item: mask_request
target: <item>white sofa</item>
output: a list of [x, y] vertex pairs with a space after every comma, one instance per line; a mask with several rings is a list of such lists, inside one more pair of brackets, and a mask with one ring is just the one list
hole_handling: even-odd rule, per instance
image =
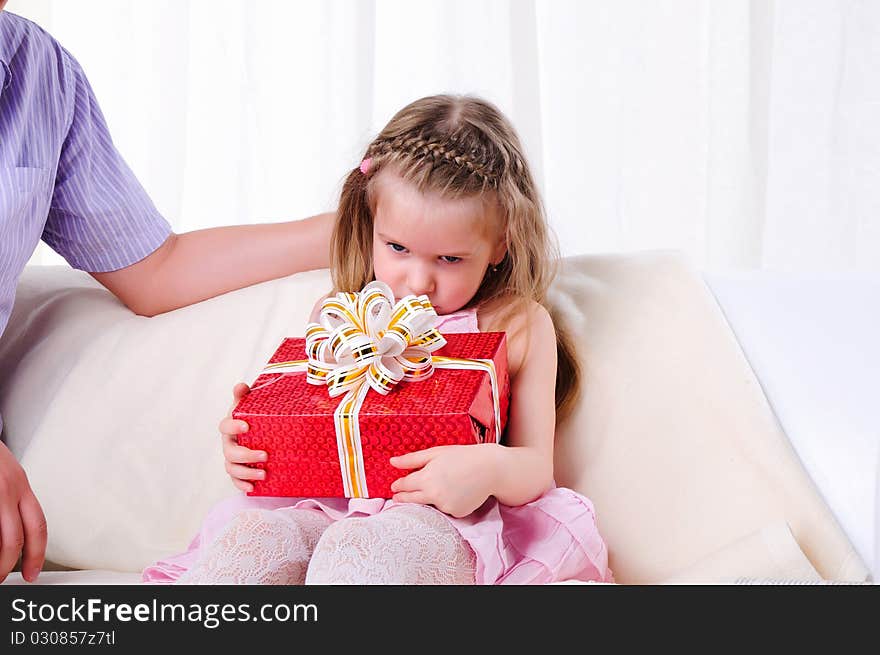
[[[738, 320], [754, 352], [764, 353], [761, 363], [771, 373], [774, 348], [761, 350], [760, 324], [749, 323], [748, 293], [736, 296], [735, 277], [710, 278], [715, 295], [700, 272], [676, 251], [569, 257], [553, 287], [552, 304], [576, 335], [586, 381], [575, 413], [557, 430], [556, 482], [580, 490], [594, 501], [617, 583], [715, 583], [780, 580], [854, 582], [870, 580], [870, 560], [862, 536], [873, 529], [873, 503], [867, 519], [841, 521], [841, 497], [816, 486], [817, 466], [808, 467], [773, 409], [730, 324]], [[283, 336], [301, 335], [314, 299], [329, 289], [328, 271], [313, 271], [250, 287], [154, 318], [136, 317], [86, 274], [63, 267], [27, 267], [20, 281], [13, 315], [0, 343], [0, 409], [5, 421], [3, 439], [23, 463], [49, 523], [48, 563], [39, 584], [137, 584], [140, 569], [157, 559], [184, 549], [211, 505], [236, 491], [223, 470], [217, 423], [227, 411], [234, 382], [251, 380]], [[847, 444], [845, 420], [829, 438]], [[727, 319], [715, 296], [728, 298], [730, 315]], [[4, 584], [23, 584], [16, 572]]]

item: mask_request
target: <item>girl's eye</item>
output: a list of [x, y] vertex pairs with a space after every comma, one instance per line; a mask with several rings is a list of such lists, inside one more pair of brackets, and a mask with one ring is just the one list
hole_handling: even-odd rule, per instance
[[396, 243], [390, 242], [386, 245], [388, 245], [396, 252], [405, 252], [406, 248]]
[[455, 263], [462, 260], [461, 259], [460, 257], [452, 256], [441, 256], [441, 260], [442, 260], [447, 263]]

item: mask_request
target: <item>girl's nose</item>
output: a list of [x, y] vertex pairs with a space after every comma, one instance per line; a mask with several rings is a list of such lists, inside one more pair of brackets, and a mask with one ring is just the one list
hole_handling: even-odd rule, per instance
[[417, 269], [410, 272], [407, 282], [410, 293], [416, 295], [431, 294], [434, 290], [434, 284], [433, 277], [426, 271]]

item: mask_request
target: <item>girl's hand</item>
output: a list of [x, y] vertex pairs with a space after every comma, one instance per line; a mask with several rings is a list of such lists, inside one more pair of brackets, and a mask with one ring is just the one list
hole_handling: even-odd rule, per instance
[[452, 445], [434, 447], [390, 458], [390, 463], [398, 469], [417, 469], [392, 483], [393, 500], [401, 502], [414, 502], [432, 505], [441, 511], [455, 517], [464, 517], [482, 505], [488, 497], [495, 465], [498, 445], [494, 444]]
[[244, 383], [238, 383], [233, 390], [233, 402], [226, 417], [219, 424], [226, 470], [236, 487], [245, 492], [253, 491], [253, 484], [247, 480], [261, 479], [265, 478], [265, 472], [261, 469], [245, 466], [245, 464], [266, 461], [268, 455], [263, 451], [250, 449], [237, 443], [236, 435], [247, 431], [249, 427], [247, 423], [241, 420], [233, 419], [231, 415], [233, 409], [238, 403], [250, 390], [248, 385]]

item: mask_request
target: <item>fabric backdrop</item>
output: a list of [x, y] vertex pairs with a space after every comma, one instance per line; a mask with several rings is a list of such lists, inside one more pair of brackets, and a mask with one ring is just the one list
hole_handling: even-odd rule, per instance
[[[177, 232], [224, 224], [285, 220], [332, 209], [342, 180], [373, 135], [403, 105], [420, 96], [440, 92], [475, 92], [497, 103], [517, 125], [542, 188], [550, 218], [565, 255], [668, 247], [683, 250], [705, 269], [845, 270], [880, 271], [880, 3], [851, 0], [628, 1], [532, 0], [306, 0], [151, 0], [11, 0], [6, 9], [35, 20], [63, 43], [86, 69], [121, 152]], [[56, 263], [60, 259], [43, 245], [31, 263]]]

